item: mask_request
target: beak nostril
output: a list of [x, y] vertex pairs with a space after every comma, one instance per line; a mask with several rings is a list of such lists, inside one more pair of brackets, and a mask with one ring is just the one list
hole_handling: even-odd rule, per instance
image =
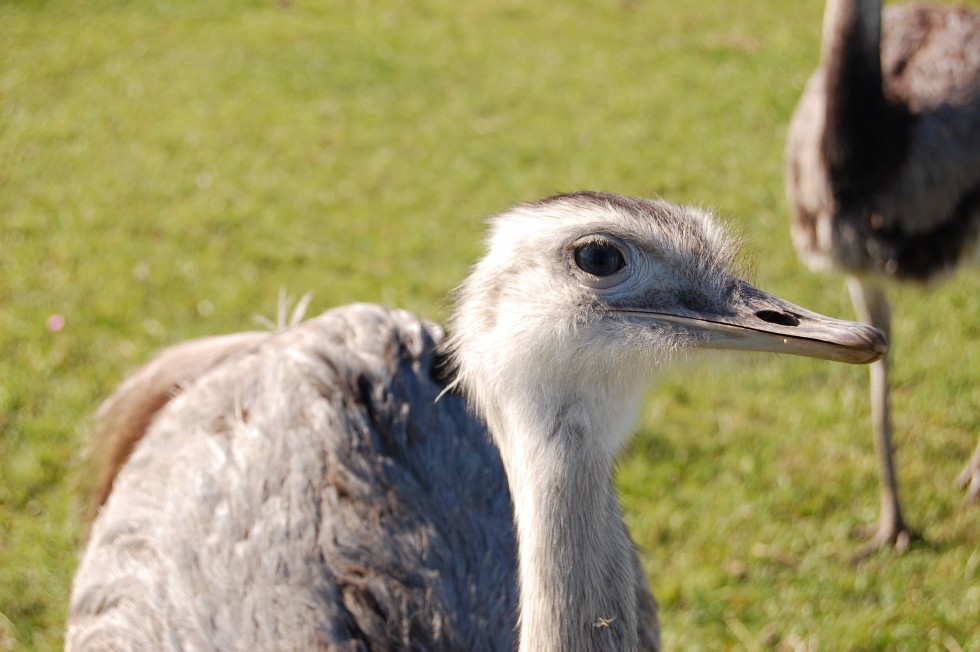
[[799, 319], [794, 315], [790, 313], [767, 310], [761, 310], [756, 312], [756, 316], [762, 320], [771, 323], [787, 326], [798, 326], [800, 323]]

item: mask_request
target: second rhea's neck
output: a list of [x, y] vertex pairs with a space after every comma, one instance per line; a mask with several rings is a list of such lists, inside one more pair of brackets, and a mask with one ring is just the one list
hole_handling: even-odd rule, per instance
[[851, 190], [857, 194], [880, 181], [882, 161], [899, 160], [902, 146], [901, 131], [902, 116], [898, 110], [890, 105], [885, 96], [880, 55], [881, 31], [881, 3], [875, 0], [828, 0], [824, 21], [823, 52], [826, 79], [826, 109], [823, 145], [824, 153], [836, 179], [843, 185], [838, 190], [846, 195]]

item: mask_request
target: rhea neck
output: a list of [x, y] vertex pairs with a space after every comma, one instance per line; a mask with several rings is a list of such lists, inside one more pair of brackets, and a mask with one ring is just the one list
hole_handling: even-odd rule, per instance
[[824, 18], [823, 51], [826, 91], [826, 111], [823, 150], [833, 177], [840, 182], [839, 193], [858, 192], [881, 181], [887, 174], [882, 166], [899, 159], [903, 145], [901, 112], [887, 101], [884, 90], [880, 53], [882, 24], [880, 0], [828, 0]]
[[636, 650], [637, 646], [637, 580], [633, 563], [633, 545], [627, 533], [612, 478], [614, 457], [632, 424], [636, 399], [634, 390], [619, 394], [624, 399], [609, 401], [595, 395], [597, 389], [581, 394], [541, 386], [510, 389], [507, 396], [487, 397], [482, 407], [506, 469], [514, 504], [519, 556], [520, 604], [520, 651]]

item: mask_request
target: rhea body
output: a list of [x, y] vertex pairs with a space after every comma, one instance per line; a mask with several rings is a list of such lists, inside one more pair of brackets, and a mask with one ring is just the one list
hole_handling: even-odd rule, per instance
[[[660, 649], [656, 609], [625, 525], [612, 479], [614, 458], [627, 438], [643, 389], [676, 354], [699, 347], [774, 351], [858, 363], [875, 361], [886, 351], [882, 334], [868, 326], [826, 318], [755, 289], [735, 276], [735, 247], [709, 214], [669, 203], [596, 193], [576, 193], [522, 205], [492, 219], [486, 254], [458, 291], [448, 339], [437, 326], [400, 311], [362, 304], [340, 308], [276, 334], [257, 333], [193, 341], [171, 350], [123, 384], [102, 410], [103, 421], [117, 425], [107, 436], [134, 453], [110, 473], [112, 490], [95, 523], [73, 587], [66, 647], [95, 650], [111, 644], [180, 649], [302, 649], [617, 650]], [[172, 401], [154, 400], [177, 385]], [[146, 405], [150, 417], [125, 406]]]
[[[824, 16], [822, 61], [805, 88], [790, 124], [786, 154], [786, 185], [794, 216], [792, 234], [801, 258], [814, 270], [844, 272], [860, 319], [889, 334], [890, 312], [886, 291], [891, 282], [937, 282], [962, 265], [976, 264], [980, 255], [980, 13], [948, 6], [896, 5], [883, 10], [878, 0], [828, 0]], [[887, 359], [871, 365], [872, 422], [881, 466], [881, 511], [876, 535], [864, 553], [892, 543], [903, 550], [911, 535], [901, 510], [893, 458]], [[980, 446], [961, 477], [972, 498], [980, 497]]]

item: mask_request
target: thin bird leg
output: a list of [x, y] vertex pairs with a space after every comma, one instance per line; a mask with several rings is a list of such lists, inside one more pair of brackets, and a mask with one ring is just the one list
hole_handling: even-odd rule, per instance
[[963, 470], [957, 480], [958, 484], [967, 491], [964, 499], [965, 503], [980, 501], [980, 440], [972, 457]]
[[[861, 560], [876, 551], [887, 546], [892, 546], [900, 553], [906, 551], [913, 536], [903, 519], [894, 464], [888, 373], [889, 360], [887, 356], [870, 365], [871, 408], [875, 445], [881, 469], [881, 505], [877, 530], [871, 540], [857, 552], [855, 560]], [[890, 338], [890, 309], [884, 289], [876, 284], [861, 279], [849, 278], [848, 285], [857, 314], [861, 320], [877, 328]]]

